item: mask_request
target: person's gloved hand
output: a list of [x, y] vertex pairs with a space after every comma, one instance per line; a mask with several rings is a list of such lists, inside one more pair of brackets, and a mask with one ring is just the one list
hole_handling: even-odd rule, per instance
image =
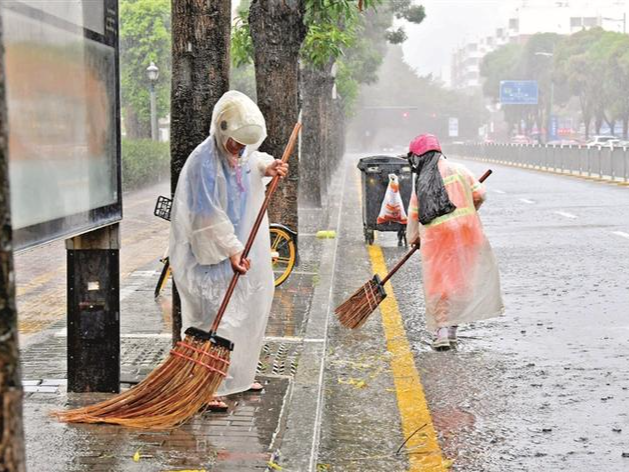
[[278, 175], [282, 178], [288, 174], [289, 166], [287, 163], [283, 163], [281, 160], [277, 159], [270, 164], [266, 167], [264, 175], [268, 177], [274, 177]]
[[244, 276], [250, 268], [251, 263], [250, 259], [246, 258], [247, 259], [242, 259], [242, 252], [237, 253], [237, 254], [230, 256], [230, 261], [232, 269], [235, 273], [239, 273]]

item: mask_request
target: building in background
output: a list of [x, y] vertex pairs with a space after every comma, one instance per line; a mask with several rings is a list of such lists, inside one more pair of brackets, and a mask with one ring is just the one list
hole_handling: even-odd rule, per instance
[[497, 29], [494, 35], [476, 40], [461, 46], [453, 52], [451, 62], [451, 87], [457, 89], [474, 89], [481, 86], [480, 75], [480, 65], [483, 57], [489, 53], [508, 43], [524, 43], [533, 35], [539, 33], [553, 33], [569, 35], [585, 29], [599, 26], [610, 31], [627, 32], [627, 17], [629, 13], [629, 0], [564, 0], [560, 1], [538, 0], [521, 0], [519, 5], [505, 21], [505, 27]]

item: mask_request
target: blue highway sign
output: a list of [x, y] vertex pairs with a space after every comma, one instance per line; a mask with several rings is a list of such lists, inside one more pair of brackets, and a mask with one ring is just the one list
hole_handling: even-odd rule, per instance
[[537, 81], [501, 81], [500, 86], [500, 103], [504, 105], [538, 105], [538, 86]]

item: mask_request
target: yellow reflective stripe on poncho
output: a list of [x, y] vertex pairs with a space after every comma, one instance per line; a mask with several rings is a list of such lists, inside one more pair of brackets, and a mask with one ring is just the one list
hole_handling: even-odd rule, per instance
[[464, 179], [459, 173], [448, 176], [443, 179], [444, 185], [448, 185], [457, 181], [459, 181], [464, 184]]
[[[429, 223], [422, 226], [427, 227], [433, 227], [441, 224], [456, 218], [473, 214], [475, 210], [472, 206], [467, 207], [458, 208], [453, 212], [439, 217], [433, 220]], [[467, 199], [471, 202], [471, 193], [465, 184], [466, 182], [464, 176], [457, 172], [458, 173], [443, 178], [444, 186], [446, 186], [457, 182], [462, 184], [466, 194]], [[408, 212], [413, 216], [418, 215], [418, 206], [411, 205]], [[481, 186], [480, 182], [477, 186]]]
[[[453, 212], [439, 217], [433, 220], [425, 226], [428, 227], [434, 227], [456, 218], [471, 215], [474, 213], [474, 208], [470, 206], [468, 207], [458, 208]], [[455, 183], [460, 183], [463, 187], [468, 198], [468, 201], [472, 198], [465, 184], [465, 180], [463, 175], [457, 172], [458, 173], [445, 177], [443, 180], [445, 186]]]
[[474, 214], [474, 209], [469, 207], [465, 207], [463, 208], [457, 208], [454, 212], [444, 215], [433, 220], [428, 224], [423, 226], [429, 227], [433, 227], [451, 220], [460, 217]]

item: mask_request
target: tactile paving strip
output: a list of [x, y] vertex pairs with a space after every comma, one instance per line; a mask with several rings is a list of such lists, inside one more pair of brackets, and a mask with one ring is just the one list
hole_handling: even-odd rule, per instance
[[267, 341], [263, 346], [258, 364], [257, 373], [263, 375], [271, 375], [292, 377], [296, 372], [300, 355], [302, 351], [302, 344], [297, 342]]

